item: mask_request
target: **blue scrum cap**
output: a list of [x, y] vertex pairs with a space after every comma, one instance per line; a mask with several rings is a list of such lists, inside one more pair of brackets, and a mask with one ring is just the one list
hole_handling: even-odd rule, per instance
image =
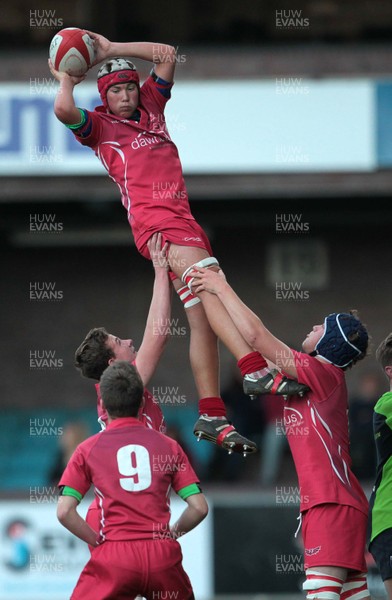
[[366, 353], [368, 342], [368, 333], [362, 323], [353, 315], [346, 313], [332, 313], [325, 318], [324, 323], [324, 334], [316, 345], [314, 354], [318, 355], [337, 367], [343, 368], [347, 366], [355, 359]]

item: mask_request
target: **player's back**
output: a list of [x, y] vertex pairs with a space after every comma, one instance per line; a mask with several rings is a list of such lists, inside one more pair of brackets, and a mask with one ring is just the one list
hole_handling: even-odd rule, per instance
[[122, 418], [111, 421], [106, 430], [89, 439], [81, 445], [85, 454], [88, 472], [95, 489], [101, 514], [100, 533], [108, 540], [153, 539], [164, 539], [170, 536], [169, 530], [170, 510], [170, 491], [172, 487], [176, 491], [198, 481], [185, 454], [177, 442], [158, 432], [147, 428], [135, 418]]

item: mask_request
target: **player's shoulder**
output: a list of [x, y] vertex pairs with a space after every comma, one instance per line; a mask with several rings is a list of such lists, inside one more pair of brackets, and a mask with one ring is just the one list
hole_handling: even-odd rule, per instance
[[89, 437], [85, 440], [83, 441], [77, 446], [76, 451], [80, 454], [87, 456], [98, 442], [103, 431], [101, 431]]
[[152, 78], [151, 73], [146, 77], [146, 78], [140, 87], [141, 90], [153, 84], [154, 83], [154, 79]]
[[145, 435], [159, 444], [168, 448], [172, 453], [177, 454], [181, 453], [182, 451], [180, 444], [175, 440], [166, 434], [154, 429], [145, 428]]
[[313, 399], [321, 402], [328, 399], [332, 396], [338, 401], [343, 396], [347, 395], [347, 390], [344, 370], [318, 358], [302, 352], [294, 352], [294, 358], [299, 382], [308, 385], [312, 390], [310, 393]]
[[100, 431], [85, 439], [84, 441], [79, 444], [79, 447], [88, 448], [93, 446], [97, 443], [100, 438], [102, 431]]
[[144, 102], [148, 102], [148, 99], [157, 101], [164, 104], [170, 99], [171, 95], [171, 90], [175, 82], [169, 82], [157, 76], [153, 70], [146, 79], [140, 88], [141, 104]]
[[321, 372], [329, 373], [333, 375], [338, 379], [345, 379], [344, 371], [340, 368], [316, 356], [312, 356], [304, 352], [292, 350], [294, 356], [296, 367], [299, 368], [317, 370]]
[[[152, 403], [156, 404], [157, 403], [154, 398], [154, 396], [150, 390], [148, 388], [144, 387], [144, 389], [143, 393], [145, 401], [149, 401], [147, 402]], [[137, 369], [136, 365], [135, 363], [135, 366]]]
[[383, 414], [388, 413], [388, 415], [391, 413], [392, 409], [392, 392], [385, 392], [379, 399], [374, 407], [374, 411]]
[[151, 391], [150, 391], [146, 388], [144, 388], [143, 396], [144, 398], [144, 408], [148, 408], [149, 410], [153, 410], [154, 412], [158, 412], [162, 415], [162, 410], [159, 403], [152, 393]]

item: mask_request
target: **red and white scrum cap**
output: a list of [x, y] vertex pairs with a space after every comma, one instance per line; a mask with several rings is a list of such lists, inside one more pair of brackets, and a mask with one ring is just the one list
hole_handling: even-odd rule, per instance
[[109, 87], [118, 84], [132, 82], [136, 83], [139, 88], [140, 82], [138, 73], [134, 64], [129, 60], [122, 58], [113, 58], [102, 66], [98, 72], [97, 79], [97, 83], [100, 96], [104, 106], [108, 110], [107, 98], [106, 98]]

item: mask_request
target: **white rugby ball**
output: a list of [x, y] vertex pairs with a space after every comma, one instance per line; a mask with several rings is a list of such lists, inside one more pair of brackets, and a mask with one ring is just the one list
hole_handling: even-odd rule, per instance
[[73, 27], [69, 27], [58, 32], [53, 38], [50, 45], [49, 56], [54, 67], [57, 71], [69, 73], [67, 74], [78, 77], [84, 75], [91, 66], [95, 58], [95, 52], [93, 39], [89, 36], [85, 30]]

